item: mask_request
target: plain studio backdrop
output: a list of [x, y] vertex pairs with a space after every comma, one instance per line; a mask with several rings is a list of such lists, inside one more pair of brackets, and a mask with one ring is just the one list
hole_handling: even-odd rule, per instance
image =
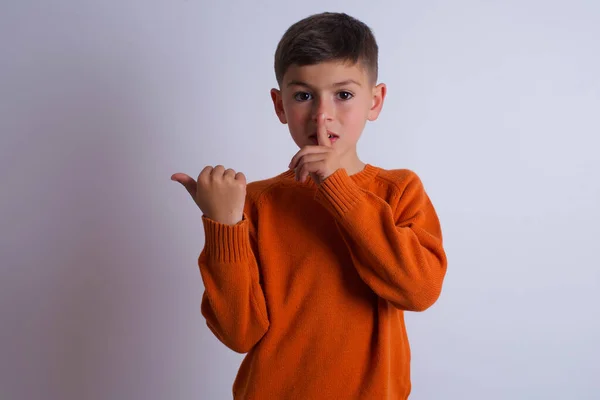
[[281, 2], [129, 0], [91, 1], [60, 0], [52, 1], [8, 0], [0, 5], [0, 399], [5, 400], [48, 400], [227, 399], [242, 356], [226, 348], [212, 335], [199, 311], [203, 287], [196, 261], [204, 243], [201, 213], [181, 186], [170, 180], [170, 174], [181, 171], [196, 176], [205, 165], [223, 164], [245, 173], [250, 182], [283, 173], [297, 148], [273, 112], [269, 91], [275, 84], [272, 53], [288, 25], [315, 12], [345, 11], [372, 26], [380, 47], [380, 79], [390, 89], [380, 119], [368, 125], [358, 146], [361, 160], [386, 168], [411, 168], [419, 174], [440, 216], [450, 265], [439, 302], [424, 313], [406, 313], [412, 355], [413, 400], [600, 399], [600, 299], [598, 242], [600, 238], [600, 46], [600, 4], [596, 1], [404, 1], [370, 2], [325, 1]]

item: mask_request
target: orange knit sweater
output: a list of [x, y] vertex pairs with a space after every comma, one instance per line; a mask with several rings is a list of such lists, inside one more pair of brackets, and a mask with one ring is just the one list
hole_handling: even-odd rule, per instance
[[309, 178], [304, 183], [295, 181], [293, 169], [272, 178], [248, 184], [243, 220], [234, 226], [221, 224], [203, 216], [205, 244], [198, 261], [205, 288], [200, 309], [210, 329], [220, 341], [234, 351], [246, 354], [233, 385], [233, 399], [272, 400], [313, 399], [406, 399], [410, 392], [410, 352], [403, 315], [404, 310], [421, 311], [431, 306], [439, 297], [447, 265], [439, 220], [421, 181], [415, 173], [407, 169], [387, 170], [367, 164], [359, 173], [350, 176], [340, 168], [319, 186]]

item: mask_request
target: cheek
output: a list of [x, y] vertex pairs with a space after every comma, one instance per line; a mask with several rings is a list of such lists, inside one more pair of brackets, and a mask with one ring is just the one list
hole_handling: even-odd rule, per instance
[[310, 110], [308, 107], [304, 107], [300, 104], [294, 104], [293, 106], [289, 105], [286, 109], [286, 117], [291, 128], [294, 128], [299, 126], [303, 126], [306, 120], [308, 114], [310, 114]]
[[338, 115], [339, 119], [345, 126], [349, 128], [354, 127], [360, 128], [364, 123], [368, 115], [368, 110], [366, 110], [363, 104], [358, 102], [354, 102], [353, 104], [345, 104], [338, 109]]

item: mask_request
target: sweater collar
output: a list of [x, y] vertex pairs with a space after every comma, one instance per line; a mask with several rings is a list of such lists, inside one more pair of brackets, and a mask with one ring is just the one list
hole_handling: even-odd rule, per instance
[[[366, 163], [362, 171], [349, 176], [354, 182], [360, 186], [369, 182], [378, 174], [379, 170], [378, 168], [368, 163]], [[312, 187], [317, 187], [317, 185], [310, 176], [303, 182], [295, 182], [295, 171], [291, 169], [281, 174], [282, 178], [287, 181], [289, 180], [301, 186]]]

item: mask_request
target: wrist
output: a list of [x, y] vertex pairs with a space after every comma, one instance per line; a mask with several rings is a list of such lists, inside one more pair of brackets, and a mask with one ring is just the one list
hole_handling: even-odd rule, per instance
[[239, 218], [224, 217], [220, 217], [216, 216], [214, 217], [207, 215], [205, 215], [205, 217], [217, 223], [225, 225], [234, 226], [243, 221], [243, 216]]

